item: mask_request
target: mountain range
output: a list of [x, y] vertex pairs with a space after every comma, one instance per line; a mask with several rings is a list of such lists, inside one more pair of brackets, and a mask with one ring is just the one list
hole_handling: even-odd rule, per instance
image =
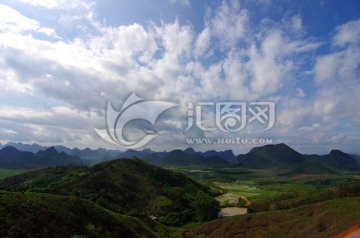
[[[75, 148], [71, 149], [64, 146], [53, 146], [58, 152], [62, 152], [72, 156], [78, 156], [85, 164], [90, 165], [109, 160], [119, 158], [128, 158], [137, 157], [152, 164], [161, 165], [201, 165], [205, 164], [212, 165], [226, 165], [235, 162], [236, 157], [232, 150], [220, 151], [211, 150], [204, 152], [195, 152], [191, 147], [182, 151], [181, 150], [177, 150], [166, 152], [156, 152], [149, 149], [137, 150], [129, 149], [125, 151], [115, 150], [109, 150], [101, 148], [97, 149], [93, 149], [87, 148], [83, 149]], [[42, 150], [45, 150], [51, 147], [44, 146], [37, 144], [27, 144], [10, 142], [3, 145], [0, 144], [0, 149], [10, 146], [15, 148], [20, 151], [24, 151], [28, 152], [37, 153]], [[169, 154], [175, 155], [170, 158]]]
[[[202, 184], [179, 172], [162, 168], [134, 157], [130, 159], [123, 158], [104, 161], [91, 166], [82, 162], [80, 155], [95, 156], [94, 150], [69, 149], [67, 152], [77, 153], [78, 155], [68, 155], [62, 147], [50, 147], [35, 152], [23, 151], [11, 146], [6, 146], [0, 150], [0, 164], [10, 167], [29, 166], [47, 167], [8, 177], [0, 181], [0, 237], [51, 237], [55, 233], [59, 237], [234, 237], [250, 230], [252, 237], [266, 237], [271, 233], [273, 237], [281, 237], [285, 230], [293, 232], [292, 237], [304, 237], [295, 233], [301, 231], [310, 224], [316, 224], [304, 232], [310, 237], [329, 237], [355, 223], [354, 219], [359, 217], [359, 192], [360, 184], [355, 183], [348, 185], [347, 181], [337, 187], [330, 187], [303, 194], [292, 192], [281, 196], [275, 203], [265, 199], [264, 204], [260, 202], [250, 207], [253, 213], [226, 219], [204, 222], [216, 218], [220, 208], [219, 202], [213, 197], [221, 195], [222, 191]], [[283, 176], [294, 176], [300, 174], [329, 174], [340, 175], [345, 172], [359, 171], [358, 157], [336, 150], [324, 155], [309, 155], [301, 154], [285, 144], [277, 144], [254, 148], [247, 153], [239, 155], [232, 164], [212, 151], [205, 156], [204, 152], [196, 152], [191, 148], [166, 152], [142, 151], [129, 150], [118, 154], [129, 157], [135, 154], [155, 163], [171, 167], [176, 165], [189, 166], [195, 165], [220, 167], [227, 172], [232, 167], [263, 169], [280, 169], [288, 171]], [[98, 149], [99, 154], [112, 154], [110, 150]], [[199, 225], [189, 227], [174, 228], [188, 223]], [[277, 231], [273, 230], [274, 222], [282, 228]], [[274, 208], [284, 210], [261, 210], [262, 207]], [[335, 225], [337, 230], [324, 229]], [[340, 226], [335, 222], [339, 219], [344, 226]]]
[[326, 172], [331, 174], [336, 170], [356, 171], [360, 170], [360, 163], [354, 156], [343, 152], [339, 150], [331, 150], [329, 154], [323, 155], [309, 155], [301, 154], [282, 142], [281, 144], [267, 145], [260, 147], [256, 147], [252, 149], [246, 154], [241, 154], [236, 158], [238, 162], [238, 166], [247, 168], [260, 169], [280, 168], [285, 169], [291, 169], [291, 174], [295, 174], [305, 173], [309, 174], [322, 173]]
[[64, 166], [69, 164], [76, 165], [84, 165], [83, 161], [77, 156], [68, 155], [64, 152], [58, 152], [54, 147], [50, 147], [44, 150], [41, 150], [36, 153], [34, 153], [27, 151], [21, 151], [14, 147], [10, 146], [6, 146], [0, 150], [0, 167], [14, 167], [33, 168], [55, 166]]
[[360, 160], [358, 155], [353, 155], [345, 153], [339, 150], [331, 150], [329, 154], [323, 155], [308, 155], [299, 153], [284, 143], [278, 144], [272, 144], [259, 147], [255, 147], [245, 154], [241, 154], [235, 157], [234, 153], [230, 150], [220, 151], [211, 150], [204, 152], [197, 152], [192, 148], [188, 148], [184, 150], [177, 150], [158, 152], [153, 151], [149, 149], [120, 151], [118, 150], [107, 150], [102, 148], [93, 150], [89, 148], [81, 149], [76, 148], [72, 149], [62, 146], [46, 147], [35, 144], [30, 145], [19, 143], [9, 143], [0, 147], [0, 167], [18, 166], [19, 167], [40, 167], [71, 164], [80, 165], [93, 165], [101, 162], [118, 158], [128, 158], [137, 157], [151, 164], [162, 166], [236, 166], [253, 169], [270, 169], [277, 168], [291, 170], [291, 175], [297, 171], [312, 174], [317, 172], [322, 173], [326, 171], [331, 173], [337, 170], [352, 171], [356, 171], [360, 170]]

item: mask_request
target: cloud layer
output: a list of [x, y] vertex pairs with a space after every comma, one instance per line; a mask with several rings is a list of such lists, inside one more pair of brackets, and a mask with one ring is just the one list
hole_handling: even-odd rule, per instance
[[[65, 1], [33, 1], [21, 0], [21, 8], [0, 4], [0, 80], [3, 86], [0, 90], [0, 141], [15, 141], [64, 144], [70, 146], [110, 147], [95, 134], [94, 128], [105, 127], [105, 111], [108, 100], [119, 109], [124, 100], [134, 91], [143, 98], [170, 101], [180, 104], [177, 110], [168, 111], [155, 127], [163, 133], [148, 146], [158, 150], [189, 146], [184, 141], [189, 137], [247, 137], [273, 138], [275, 142], [286, 142], [304, 152], [325, 152], [333, 147], [356, 153], [356, 143], [359, 139], [360, 81], [359, 75], [360, 53], [360, 20], [356, 19], [333, 27], [330, 38], [325, 41], [309, 35], [300, 14], [284, 15], [277, 21], [265, 17], [254, 22], [255, 10], [243, 7], [238, 1], [224, 1], [216, 6], [208, 7], [203, 18], [203, 28], [198, 32], [191, 23], [185, 23], [178, 18], [168, 22], [157, 23], [150, 21], [146, 24], [110, 25], [98, 20], [95, 3], [77, 0], [69, 4]], [[250, 134], [250, 129], [237, 134], [225, 134], [219, 131], [208, 134], [196, 129], [186, 132], [186, 102], [196, 103], [202, 101], [274, 101], [277, 105], [277, 124], [271, 131]], [[54, 14], [58, 18], [46, 20], [26, 13], [26, 9], [40, 9], [47, 14]], [[187, 9], [192, 8], [191, 1], [168, 1], [169, 6]], [[251, 145], [234, 145], [232, 149], [245, 152]], [[228, 149], [223, 145], [217, 145], [218, 149]], [[212, 149], [201, 145], [199, 149]], [[268, 3], [261, 3], [264, 8]]]

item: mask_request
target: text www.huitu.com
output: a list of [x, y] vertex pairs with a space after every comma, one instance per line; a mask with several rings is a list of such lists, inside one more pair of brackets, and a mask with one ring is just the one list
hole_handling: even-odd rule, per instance
[[186, 140], [187, 144], [199, 144], [197, 145], [206, 144], [243, 144], [250, 145], [248, 144], [258, 145], [273, 144], [273, 139], [257, 138], [249, 139], [236, 137], [238, 138], [187, 138]]

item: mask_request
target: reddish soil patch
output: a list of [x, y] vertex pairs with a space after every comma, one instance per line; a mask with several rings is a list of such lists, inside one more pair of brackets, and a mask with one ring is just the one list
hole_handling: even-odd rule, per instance
[[251, 203], [246, 197], [242, 197], [240, 198], [244, 201], [246, 206], [252, 205], [251, 204]]
[[299, 175], [292, 176], [292, 179], [298, 180], [307, 179], [316, 179], [327, 178], [330, 176], [326, 175], [322, 175], [306, 174], [297, 174]]
[[360, 224], [358, 225], [356, 225], [351, 227], [345, 231], [333, 237], [334, 238], [360, 238]]

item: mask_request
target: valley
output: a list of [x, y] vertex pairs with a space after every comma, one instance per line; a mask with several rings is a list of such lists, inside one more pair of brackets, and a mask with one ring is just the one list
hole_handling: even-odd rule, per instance
[[[189, 150], [163, 154], [168, 162], [159, 167], [137, 158], [108, 160], [94, 165], [72, 165], [34, 168], [24, 167], [5, 167], [0, 169], [0, 201], [2, 208], [0, 212], [6, 219], [0, 222], [0, 234], [36, 234], [36, 237], [44, 237], [51, 232], [56, 232], [69, 221], [62, 220], [82, 217], [74, 207], [74, 202], [86, 216], [83, 221], [73, 220], [76, 225], [69, 227], [62, 237], [68, 237], [67, 233], [89, 238], [92, 233], [99, 237], [119, 237], [115, 234], [126, 234], [126, 237], [278, 237], [295, 237], [309, 235], [313, 237], [332, 237], [360, 223], [360, 181], [359, 172], [346, 154], [333, 153], [337, 156], [329, 156], [338, 163], [342, 161], [352, 166], [343, 165], [341, 170], [314, 162], [314, 156], [306, 157], [281, 144], [256, 148], [254, 157], [249, 157], [254, 151], [245, 156], [249, 160], [263, 160], [263, 168], [258, 168], [257, 164], [244, 166], [235, 162], [219, 163], [221, 157], [217, 158], [215, 163], [200, 164], [207, 158], [200, 155], [188, 155]], [[24, 215], [20, 219], [8, 210], [14, 206], [13, 201], [17, 201], [24, 205], [16, 212]], [[160, 161], [162, 157], [147, 151], [146, 161]], [[45, 150], [57, 164], [58, 154], [53, 148]], [[62, 204], [60, 209], [70, 209], [72, 218], [59, 211], [58, 203]], [[23, 227], [25, 223], [35, 219], [40, 219], [36, 225]], [[288, 156], [280, 157], [284, 164], [277, 168], [279, 154]], [[105, 222], [120, 224], [115, 227], [101, 225]], [[285, 162], [292, 159], [291, 154], [296, 156], [296, 164]], [[40, 225], [45, 230], [38, 232], [31, 230]], [[6, 151], [12, 151], [17, 155], [24, 152], [6, 148]], [[43, 219], [51, 219], [57, 223], [44, 223]], [[72, 157], [77, 164], [81, 157]], [[93, 219], [102, 213], [100, 221]], [[63, 151], [60, 157], [67, 158]], [[287, 231], [291, 231], [292, 236], [288, 236]], [[186, 164], [181, 163], [183, 157]], [[19, 162], [21, 157], [15, 157]]]
[[303, 1], [299, 0], [119, 0], [0, 0], [0, 238], [360, 238], [360, 0]]

